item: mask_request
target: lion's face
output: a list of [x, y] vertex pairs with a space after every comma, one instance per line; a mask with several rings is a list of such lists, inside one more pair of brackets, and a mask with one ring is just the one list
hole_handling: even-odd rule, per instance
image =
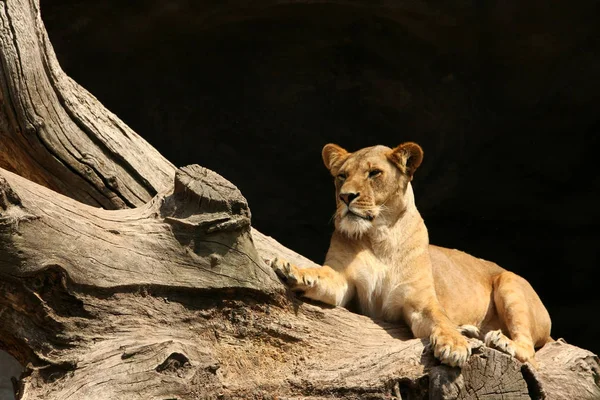
[[357, 238], [368, 232], [374, 227], [389, 225], [399, 217], [406, 207], [404, 199], [407, 187], [412, 178], [414, 172], [421, 162], [423, 155], [422, 149], [416, 143], [405, 143], [393, 149], [383, 146], [370, 147], [351, 153], [334, 144], [328, 144], [323, 149], [323, 159], [326, 166], [334, 177], [335, 181], [337, 207], [335, 217], [336, 229], [349, 236]]

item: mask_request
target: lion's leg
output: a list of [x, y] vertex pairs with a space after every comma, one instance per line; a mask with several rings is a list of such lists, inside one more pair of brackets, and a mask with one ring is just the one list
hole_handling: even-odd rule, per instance
[[414, 335], [419, 338], [429, 338], [435, 357], [439, 359], [442, 363], [452, 366], [462, 367], [466, 362], [471, 353], [471, 349], [467, 340], [460, 332], [458, 327], [447, 317], [439, 303], [432, 286], [431, 288], [421, 286], [416, 291], [421, 295], [418, 299], [403, 297], [402, 300], [404, 316]]
[[534, 364], [535, 347], [543, 346], [550, 337], [550, 319], [548, 313], [530, 284], [524, 279], [513, 273], [506, 271], [496, 276], [493, 283], [494, 300], [499, 319], [506, 328], [510, 338], [506, 337], [501, 331], [491, 331], [486, 334], [485, 339], [486, 344], [504, 351], [514, 356], [522, 362], [530, 361]]
[[299, 268], [285, 261], [275, 259], [270, 262], [271, 266], [280, 278], [293, 290], [304, 292], [304, 296], [314, 300], [320, 301], [335, 306], [342, 306], [346, 305], [353, 295], [353, 287], [348, 281], [344, 275], [328, 266], [324, 266], [315, 268]]
[[463, 367], [471, 353], [471, 348], [465, 337], [460, 332], [456, 325], [449, 320], [440, 309], [430, 315], [432, 326], [431, 333], [429, 337], [434, 351], [434, 355], [443, 363], [453, 366]]

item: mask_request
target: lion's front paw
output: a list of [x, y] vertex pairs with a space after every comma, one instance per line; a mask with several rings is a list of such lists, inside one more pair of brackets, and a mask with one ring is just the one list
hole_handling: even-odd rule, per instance
[[278, 277], [285, 283], [290, 286], [296, 285], [298, 281], [298, 275], [294, 273], [292, 266], [289, 262], [275, 258], [268, 262]]
[[317, 283], [318, 278], [309, 274], [307, 274], [305, 270], [300, 269], [286, 261], [275, 258], [269, 262], [271, 267], [282, 281], [294, 290], [305, 290], [314, 287]]
[[466, 362], [471, 353], [471, 349], [467, 339], [455, 330], [453, 329], [447, 329], [435, 328], [430, 337], [431, 344], [433, 348], [435, 357], [439, 359], [443, 363], [454, 367], [455, 366], [462, 367]]

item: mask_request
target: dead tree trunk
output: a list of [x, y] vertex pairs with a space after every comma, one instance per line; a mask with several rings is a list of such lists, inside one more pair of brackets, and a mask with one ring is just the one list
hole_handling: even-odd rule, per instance
[[27, 367], [16, 387], [20, 399], [70, 399], [333, 398], [379, 399], [388, 398], [535, 398], [592, 399], [600, 397], [598, 358], [590, 352], [557, 341], [538, 352], [539, 369], [535, 370], [474, 340], [475, 353], [462, 371], [437, 365], [422, 340], [411, 339], [406, 328], [374, 321], [341, 309], [304, 303], [291, 297], [262, 259], [279, 255], [306, 267], [312, 263], [250, 228], [250, 213], [244, 197], [231, 183], [203, 167], [191, 166], [178, 170], [60, 70], [41, 20], [37, 0], [6, 0], [0, 2], [0, 100], [0, 326], [0, 345]]
[[584, 350], [558, 342], [544, 348], [537, 357], [542, 367], [536, 373], [507, 356], [474, 343], [477, 350], [463, 371], [437, 365], [421, 340], [411, 339], [405, 328], [376, 322], [338, 308], [325, 308], [289, 300], [283, 287], [257, 254], [280, 254], [285, 251], [265, 237], [252, 243], [248, 206], [237, 189], [215, 173], [195, 165], [178, 170], [173, 189], [159, 194], [145, 206], [129, 210], [109, 211], [87, 206], [4, 170], [0, 174], [0, 235], [3, 245], [0, 251], [2, 325], [0, 331], [3, 345], [28, 368], [19, 385], [19, 398], [28, 399], [204, 398], [262, 398], [272, 396], [295, 398], [384, 398], [404, 393], [407, 398], [465, 398], [511, 394], [512, 398], [538, 397], [551, 386], [553, 395], [576, 389], [575, 399], [599, 394], [594, 378], [595, 356]]
[[17, 172], [22, 176], [87, 204], [112, 209], [139, 206], [149, 201], [156, 193], [172, 184], [174, 166], [114, 115], [107, 110], [89, 93], [66, 75], [60, 68], [41, 18], [38, 0], [11, 0], [0, 2], [0, 52], [2, 72], [0, 76], [0, 130], [2, 137], [0, 144], [0, 167]]

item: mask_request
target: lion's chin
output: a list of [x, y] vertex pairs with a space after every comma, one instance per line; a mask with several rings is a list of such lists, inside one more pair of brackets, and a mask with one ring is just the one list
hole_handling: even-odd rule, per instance
[[352, 238], [358, 239], [363, 235], [367, 233], [373, 226], [371, 221], [363, 217], [348, 212], [345, 216], [340, 219], [338, 226], [339, 231], [343, 233]]

